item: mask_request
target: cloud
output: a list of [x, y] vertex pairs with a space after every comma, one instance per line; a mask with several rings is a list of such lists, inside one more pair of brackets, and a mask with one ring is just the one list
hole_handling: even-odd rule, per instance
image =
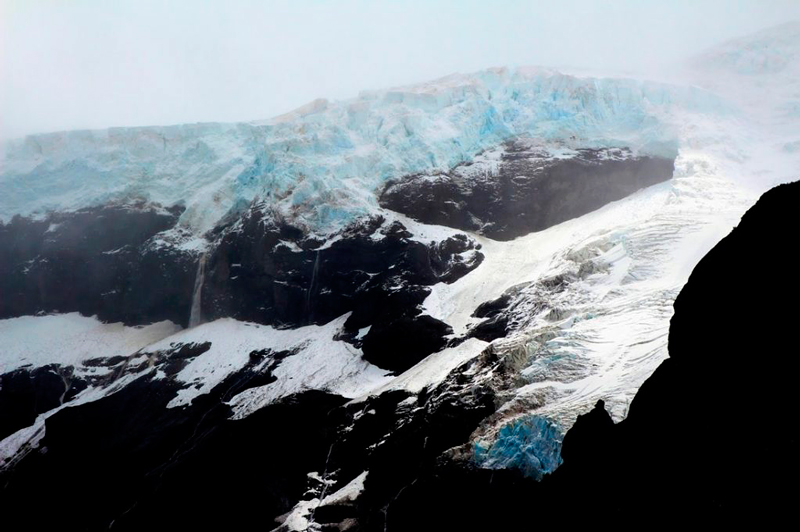
[[467, 72], [492, 66], [530, 64], [584, 67], [613, 72], [641, 70], [673, 62], [717, 42], [800, 16], [800, 5], [795, 1], [697, 1], [643, 2], [639, 1], [479, 2], [470, 0], [417, 2], [361, 1], [171, 1], [2, 1], [0, 36], [0, 139], [53, 130], [218, 121], [255, 120], [277, 115], [318, 97], [347, 98], [365, 89], [420, 82], [456, 71]]

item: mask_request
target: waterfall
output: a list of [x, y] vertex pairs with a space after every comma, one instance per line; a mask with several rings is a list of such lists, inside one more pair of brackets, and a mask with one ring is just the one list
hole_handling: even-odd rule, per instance
[[199, 261], [196, 276], [193, 294], [189, 323], [189, 328], [202, 324], [201, 299], [203, 282], [204, 284], [205, 267], [207, 256], [204, 252]]
[[311, 509], [309, 518], [308, 519], [309, 525], [313, 524], [316, 510], [321, 502], [325, 499], [329, 485], [327, 481], [328, 479], [328, 468], [332, 452], [334, 447], [341, 439], [340, 437], [331, 444], [326, 458], [325, 465], [322, 476], [323, 486], [320, 494], [318, 497], [319, 502]]
[[309, 286], [306, 292], [306, 309], [307, 319], [310, 324], [311, 321], [311, 313], [312, 305], [311, 301], [316, 282], [316, 278], [318, 274], [319, 264], [321, 251], [317, 250], [316, 252], [314, 264], [312, 271], [312, 274]]
[[63, 405], [65, 398], [67, 394], [71, 388], [71, 380], [66, 376], [60, 372], [58, 372], [60, 376], [65, 387], [64, 391], [61, 395], [59, 399], [59, 405]]

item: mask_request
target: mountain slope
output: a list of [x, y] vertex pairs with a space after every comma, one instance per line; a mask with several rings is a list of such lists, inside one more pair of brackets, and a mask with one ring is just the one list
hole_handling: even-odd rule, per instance
[[[800, 150], [794, 150], [800, 116], [784, 111], [792, 101], [793, 67], [752, 72], [730, 67], [724, 53], [712, 51], [701, 59], [724, 70], [725, 84], [711, 84], [689, 66], [696, 86], [570, 76], [543, 69], [494, 69], [411, 87], [366, 93], [346, 102], [319, 101], [267, 122], [72, 132], [32, 137], [10, 144], [0, 172], [0, 411], [0, 449], [4, 512], [17, 516], [34, 494], [54, 511], [41, 519], [61, 529], [219, 527], [274, 526], [281, 530], [397, 530], [426, 528], [409, 508], [432, 507], [438, 527], [459, 521], [440, 504], [471, 501], [460, 514], [466, 524], [504, 522], [488, 502], [517, 501], [572, 492], [611, 445], [633, 422], [637, 390], [667, 357], [673, 304], [695, 266], [767, 188], [798, 177]], [[789, 26], [722, 46], [751, 55], [798, 45]], [[713, 411], [692, 408], [689, 397], [675, 418], [698, 430], [713, 425]], [[96, 501], [93, 513], [65, 525], [61, 519], [86, 499]], [[776, 98], [751, 107], [762, 89]], [[641, 439], [643, 454], [662, 445]], [[466, 496], [460, 486], [481, 490]]]
[[[505, 470], [489, 472], [441, 463], [427, 471], [394, 502], [395, 529], [440, 530], [444, 527], [460, 530], [525, 529], [560, 525], [567, 519], [573, 525], [594, 525], [600, 521], [624, 527], [657, 521], [678, 526], [690, 522], [732, 525], [751, 519], [772, 527], [793, 515], [796, 491], [792, 483], [798, 472], [798, 427], [793, 421], [798, 404], [794, 386], [799, 363], [794, 355], [794, 302], [800, 294], [800, 285], [794, 277], [782, 281], [780, 292], [764, 288], [764, 280], [773, 277], [774, 265], [781, 261], [787, 235], [796, 235], [800, 228], [792, 209], [800, 198], [800, 182], [770, 189], [746, 214], [736, 228], [700, 260], [677, 299], [669, 333], [669, 356], [638, 390], [626, 419], [615, 425], [602, 402], [581, 417], [563, 440], [563, 466], [537, 484]], [[527, 504], [541, 508], [532, 523], [530, 513], [518, 511]], [[754, 368], [765, 368], [769, 378], [754, 378]]]

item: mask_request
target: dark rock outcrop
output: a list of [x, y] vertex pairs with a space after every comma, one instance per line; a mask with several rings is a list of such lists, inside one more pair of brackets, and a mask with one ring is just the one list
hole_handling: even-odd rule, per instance
[[[208, 258], [202, 294], [203, 315], [208, 319], [225, 317], [286, 327], [325, 323], [348, 312], [353, 312], [345, 324], [344, 338], [362, 347], [366, 359], [386, 369], [402, 371], [445, 345], [444, 336], [452, 332], [446, 324], [422, 313], [419, 306], [430, 292], [428, 286], [441, 282], [453, 282], [479, 265], [483, 257], [476, 242], [464, 235], [456, 235], [440, 242], [421, 243], [399, 222], [390, 223], [380, 216], [359, 219], [325, 243], [272, 216], [260, 205], [254, 205], [235, 228], [226, 233]], [[358, 331], [370, 327], [369, 331], [357, 339]]]
[[113, 322], [121, 321], [131, 325], [145, 324], [167, 319], [185, 325], [189, 316], [196, 261], [196, 256], [173, 249], [145, 245], [154, 235], [174, 227], [182, 210], [181, 206], [165, 209], [156, 206], [142, 205], [110, 205], [67, 213], [52, 213], [42, 220], [15, 217], [7, 224], [0, 223], [0, 319], [44, 312], [79, 312], [85, 315], [97, 315], [102, 321]]
[[411, 176], [389, 184], [380, 197], [381, 205], [425, 223], [442, 225], [475, 232], [500, 240], [509, 240], [528, 233], [541, 230], [595, 210], [610, 202], [621, 199], [642, 188], [671, 179], [674, 171], [674, 158], [634, 155], [627, 149], [581, 149], [573, 156], [561, 158], [550, 155], [530, 140], [518, 139], [504, 143], [505, 150], [496, 165], [467, 170], [473, 163], [462, 165], [445, 174]]
[[[159, 530], [223, 528], [245, 529], [257, 523], [270, 528], [271, 519], [286, 512], [304, 494], [309, 470], [323, 471], [335, 424], [328, 420], [330, 412], [344, 403], [344, 398], [314, 390], [293, 396], [258, 411], [242, 421], [232, 421], [225, 401], [242, 390], [274, 380], [269, 369], [256, 374], [249, 367], [227, 379], [183, 409], [166, 407], [181, 385], [169, 378], [157, 378], [154, 368], [120, 390], [96, 401], [65, 408], [46, 419], [45, 436], [38, 449], [7, 470], [0, 469], [0, 522], [7, 531], [26, 527], [68, 530]], [[187, 344], [153, 356], [185, 361], [209, 347], [201, 344]], [[253, 353], [254, 361], [270, 355], [277, 364], [292, 353]]]
[[22, 428], [32, 425], [38, 415], [57, 407], [71, 399], [88, 386], [83, 379], [74, 376], [72, 367], [64, 368], [54, 365], [29, 370], [20, 369], [0, 376], [0, 440]]
[[[166, 209], [152, 205], [110, 205], [67, 213], [52, 213], [42, 220], [15, 217], [7, 224], [0, 223], [0, 319], [46, 312], [76, 312], [105, 321], [139, 325], [167, 319], [184, 326], [189, 325], [196, 288], [200, 288], [200, 315], [205, 321], [226, 317], [283, 327], [325, 323], [350, 311], [343, 338], [363, 347], [366, 358], [385, 368], [401, 371], [445, 345], [443, 337], [451, 332], [449, 326], [422, 313], [419, 306], [429, 293], [428, 286], [441, 282], [451, 283], [478, 266], [483, 258], [475, 241], [460, 233], [439, 242], [420, 242], [401, 223], [388, 223], [383, 217], [363, 217], [325, 241], [312, 236], [275, 214], [266, 203], [255, 202], [206, 236], [216, 239], [206, 257], [161, 240], [166, 230], [175, 229], [182, 207]], [[382, 340], [399, 337], [403, 342], [387, 349]], [[371, 332], [359, 336], [359, 330], [372, 326]]]
[[485, 302], [478, 306], [476, 310], [473, 312], [472, 317], [485, 319], [470, 329], [469, 336], [474, 337], [489, 342], [495, 339], [505, 337], [509, 331], [509, 317], [505, 311], [507, 310], [512, 301], [512, 297], [510, 293], [506, 293], [497, 299]]

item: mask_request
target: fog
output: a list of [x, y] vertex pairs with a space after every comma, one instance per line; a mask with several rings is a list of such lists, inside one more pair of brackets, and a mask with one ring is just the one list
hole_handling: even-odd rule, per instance
[[800, 17], [800, 2], [752, 0], [682, 1], [451, 1], [399, 2], [359, 1], [170, 1], [0, 1], [0, 139], [56, 130], [216, 121], [258, 120], [280, 114], [318, 97], [338, 99], [356, 96], [361, 89], [380, 88], [428, 80], [455, 72], [469, 72], [492, 66], [541, 65], [621, 73], [649, 71], [670, 65], [718, 42]]

